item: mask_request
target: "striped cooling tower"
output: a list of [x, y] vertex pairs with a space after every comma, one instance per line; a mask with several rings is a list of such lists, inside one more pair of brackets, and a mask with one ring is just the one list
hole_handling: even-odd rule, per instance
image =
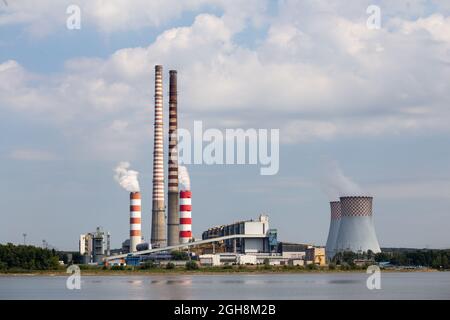
[[131, 192], [130, 195], [130, 252], [134, 252], [137, 251], [136, 246], [141, 243], [141, 196], [140, 192]]
[[375, 231], [372, 214], [372, 204], [373, 198], [365, 196], [340, 197], [341, 209], [342, 214], [336, 245], [337, 252], [347, 251], [358, 252], [367, 252], [370, 250], [375, 253], [381, 252]]
[[152, 247], [162, 247], [166, 245], [165, 218], [164, 185], [163, 142], [163, 93], [162, 84], [163, 80], [162, 71], [162, 66], [158, 65], [155, 68], [155, 113], [154, 136], [153, 178], [153, 190], [152, 213], [152, 219], [151, 242]]
[[327, 241], [326, 246], [326, 255], [328, 260], [330, 260], [334, 257], [335, 253], [336, 240], [338, 235], [341, 218], [341, 206], [339, 201], [330, 202], [330, 208], [331, 214], [329, 232]]
[[180, 225], [179, 227], [180, 231], [179, 235], [180, 239], [180, 243], [188, 243], [192, 236], [192, 221], [191, 212], [192, 208], [191, 201], [191, 191], [180, 191]]
[[172, 70], [169, 72], [170, 76], [169, 99], [169, 148], [168, 171], [168, 245], [170, 246], [179, 244], [179, 221], [178, 208], [179, 204], [178, 197], [178, 160], [177, 145], [178, 141], [177, 136], [177, 71]]

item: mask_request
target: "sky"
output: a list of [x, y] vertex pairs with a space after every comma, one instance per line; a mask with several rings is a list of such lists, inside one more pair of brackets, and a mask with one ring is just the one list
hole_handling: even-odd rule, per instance
[[[99, 225], [112, 233], [112, 246], [118, 248], [129, 233], [128, 193], [114, 180], [114, 169], [119, 162], [126, 161], [137, 171], [143, 197], [143, 233], [146, 240], [150, 237], [151, 214], [154, 64], [164, 65], [164, 110], [167, 124], [168, 104], [168, 70], [178, 69], [179, 127], [192, 129], [194, 121], [203, 121], [204, 128], [280, 129], [280, 166], [277, 174], [263, 177], [257, 165], [189, 165], [193, 198], [193, 234], [198, 237], [209, 227], [257, 217], [262, 213], [269, 214], [271, 227], [278, 229], [278, 240], [325, 245], [329, 223], [329, 201], [345, 193], [348, 185], [374, 197], [374, 222], [381, 247], [450, 248], [450, 198], [450, 3], [437, 0], [272, 0], [107, 0], [39, 0], [8, 0], [0, 3], [0, 243], [23, 243], [23, 233], [27, 233], [27, 243], [41, 245], [43, 239], [60, 250], [77, 250], [79, 234], [93, 231]], [[67, 29], [67, 9], [71, 4], [80, 7], [80, 29]], [[380, 7], [380, 29], [367, 28], [369, 5]]]

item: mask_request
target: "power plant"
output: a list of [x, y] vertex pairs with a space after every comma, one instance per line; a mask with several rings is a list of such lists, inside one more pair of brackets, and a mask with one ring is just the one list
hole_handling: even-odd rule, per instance
[[339, 201], [331, 201], [330, 204], [330, 224], [328, 238], [326, 244], [326, 255], [329, 260], [335, 255], [336, 247], [336, 243], [339, 231], [340, 224], [341, 218], [341, 205]]
[[166, 246], [165, 210], [164, 187], [164, 165], [163, 160], [164, 158], [163, 147], [163, 77], [162, 73], [164, 68], [160, 65], [155, 65], [155, 111], [154, 134], [153, 172], [153, 187], [152, 216], [151, 239], [151, 243], [152, 247], [162, 247]]
[[[163, 108], [163, 66], [155, 65], [153, 173], [151, 236], [149, 243], [142, 243], [141, 224], [141, 197], [137, 171], [129, 170], [130, 164], [122, 161], [116, 169], [116, 179], [123, 188], [130, 192], [130, 237], [122, 245], [122, 250], [130, 263], [139, 262], [138, 256], [160, 253], [167, 255], [170, 251], [184, 249], [191, 246], [202, 246], [213, 243], [212, 255], [204, 258], [214, 264], [218, 261], [246, 263], [268, 259], [273, 263], [293, 263], [299, 265], [310, 263], [324, 264], [326, 255], [328, 262], [338, 253], [346, 251], [361, 253], [371, 251], [375, 253], [381, 252], [375, 232], [372, 213], [373, 198], [366, 196], [342, 196], [339, 201], [330, 201], [330, 223], [326, 249], [310, 245], [278, 242], [276, 229], [268, 229], [268, 216], [262, 214], [258, 221], [250, 220], [237, 222], [212, 228], [202, 234], [202, 240], [194, 239], [192, 232], [192, 194], [189, 174], [185, 166], [179, 165], [178, 142], [178, 87], [176, 70], [169, 70], [169, 103], [167, 195], [168, 199], [167, 208], [165, 202]], [[217, 243], [221, 258], [216, 257], [215, 243]], [[252, 259], [235, 255], [255, 255]]]
[[340, 221], [338, 234], [334, 248], [335, 252], [351, 251], [354, 252], [368, 252], [369, 250], [375, 253], [381, 252], [375, 231], [373, 220], [372, 211], [373, 198], [368, 196], [345, 196], [340, 198], [341, 217]]
[[170, 75], [169, 90], [169, 148], [168, 171], [168, 245], [170, 246], [178, 244], [180, 242], [179, 237], [178, 193], [178, 155], [177, 146], [178, 142], [177, 131], [178, 126], [177, 121], [177, 71], [173, 70], [169, 72]]

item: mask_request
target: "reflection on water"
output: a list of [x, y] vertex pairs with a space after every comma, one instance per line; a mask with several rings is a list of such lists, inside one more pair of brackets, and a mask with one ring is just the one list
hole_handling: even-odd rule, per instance
[[167, 280], [165, 283], [168, 285], [188, 285], [192, 282], [188, 280]]
[[82, 285], [81, 290], [66, 290], [66, 276], [34, 276], [0, 277], [0, 299], [159, 299], [312, 299], [450, 299], [450, 273], [440, 272], [432, 273], [381, 273], [382, 290], [368, 290], [366, 286], [367, 274], [363, 273], [309, 274], [267, 274], [253, 275], [237, 274], [223, 275], [117, 276], [82, 276]]
[[328, 283], [333, 284], [345, 284], [360, 283], [360, 281], [359, 280], [343, 279], [341, 280], [334, 280], [328, 281]]
[[222, 283], [229, 284], [243, 284], [247, 283], [243, 280], [225, 280], [223, 281], [222, 282]]

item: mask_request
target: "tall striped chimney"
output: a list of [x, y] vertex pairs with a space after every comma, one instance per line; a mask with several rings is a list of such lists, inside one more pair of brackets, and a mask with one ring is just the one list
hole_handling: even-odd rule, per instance
[[169, 72], [170, 76], [169, 99], [169, 148], [168, 171], [168, 246], [179, 244], [179, 234], [178, 195], [178, 154], [177, 145], [178, 141], [177, 136], [177, 71], [173, 70]]
[[163, 91], [162, 87], [163, 77], [162, 73], [163, 69], [161, 65], [155, 65], [155, 112], [154, 135], [153, 173], [153, 185], [152, 218], [151, 243], [152, 247], [162, 247], [166, 245], [165, 216], [164, 181], [163, 146]]
[[136, 246], [141, 243], [141, 196], [140, 192], [131, 192], [130, 195], [130, 252], [137, 252]]

